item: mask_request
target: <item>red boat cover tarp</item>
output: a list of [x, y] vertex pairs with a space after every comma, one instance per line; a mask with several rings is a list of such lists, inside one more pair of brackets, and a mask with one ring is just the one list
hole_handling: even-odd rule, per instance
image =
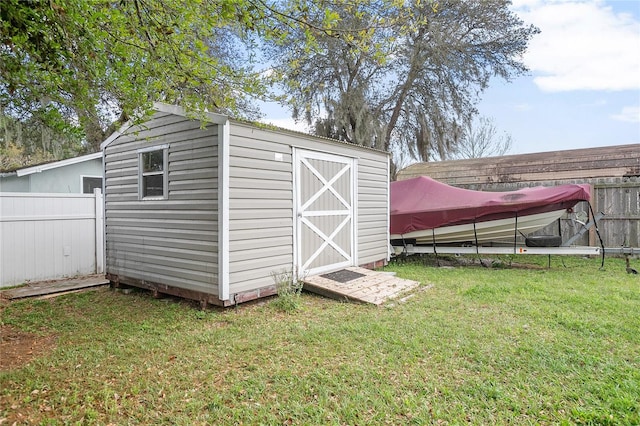
[[579, 201], [588, 201], [590, 197], [590, 186], [586, 184], [570, 184], [551, 187], [535, 187], [506, 192], [487, 192], [470, 190], [453, 187], [424, 176], [390, 183], [390, 234], [400, 235], [415, 231], [441, 227], [508, 218], [571, 208]]

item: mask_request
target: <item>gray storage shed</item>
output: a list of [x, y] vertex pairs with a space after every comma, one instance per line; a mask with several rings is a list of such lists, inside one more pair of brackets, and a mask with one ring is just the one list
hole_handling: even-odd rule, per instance
[[300, 277], [334, 271], [350, 266], [379, 266], [389, 261], [388, 242], [389, 157], [387, 153], [338, 141], [282, 130], [275, 130], [229, 119], [222, 115], [206, 113], [204, 121], [192, 119], [182, 108], [156, 103], [153, 116], [142, 125], [126, 126], [103, 143], [105, 174], [106, 274], [114, 284], [122, 283], [209, 303], [226, 306], [274, 294], [276, 290], [274, 275], [286, 271]]

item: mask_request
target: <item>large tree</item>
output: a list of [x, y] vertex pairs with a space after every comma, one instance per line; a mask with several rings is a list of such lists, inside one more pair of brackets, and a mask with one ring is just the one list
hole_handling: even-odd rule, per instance
[[258, 7], [245, 0], [123, 0], [119, 1], [95, 0], [1, 0], [0, 5], [0, 114], [25, 122], [38, 123], [55, 131], [74, 127], [84, 133], [90, 151], [96, 150], [105, 137], [138, 110], [149, 108], [153, 101], [177, 102], [195, 110], [214, 110], [252, 117], [256, 112], [249, 100], [264, 93], [264, 85], [245, 59], [249, 52], [240, 41], [251, 31], [269, 31], [269, 19], [279, 19], [264, 5]]
[[505, 132], [499, 134], [492, 118], [480, 116], [468, 122], [463, 136], [451, 156], [453, 159], [468, 159], [497, 156], [505, 155], [512, 147], [512, 139], [511, 135]]
[[295, 117], [305, 119], [314, 126], [318, 134], [340, 138], [353, 143], [389, 150], [395, 150], [423, 161], [438, 157], [443, 158], [452, 151], [464, 133], [464, 126], [476, 112], [474, 104], [493, 76], [508, 80], [527, 71], [521, 59], [532, 36], [538, 32], [537, 28], [525, 25], [509, 8], [510, 2], [505, 0], [457, 0], [396, 2], [390, 1], [359, 2], [345, 1], [334, 2], [317, 1], [307, 4], [307, 16], [310, 21], [323, 19], [328, 10], [339, 17], [331, 31], [323, 30], [315, 34], [314, 43], [301, 48], [298, 41], [303, 35], [294, 29], [273, 44], [274, 69], [281, 78]]
[[31, 165], [75, 156], [84, 150], [81, 133], [70, 128], [58, 130], [52, 129], [33, 119], [20, 120], [0, 113], [0, 172], [17, 169]]

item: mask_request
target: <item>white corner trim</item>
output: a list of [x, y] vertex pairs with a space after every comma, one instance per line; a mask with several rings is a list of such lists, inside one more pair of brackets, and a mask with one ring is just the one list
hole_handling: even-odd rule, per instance
[[132, 126], [133, 122], [130, 120], [128, 120], [117, 130], [110, 135], [105, 141], [101, 143], [100, 148], [103, 151], [112, 142], [124, 133]]
[[230, 124], [228, 120], [218, 125], [218, 230], [218, 282], [219, 298], [222, 302], [230, 299], [230, 276], [229, 243], [230, 239], [229, 232], [229, 220], [230, 216], [229, 207], [229, 185], [230, 169], [229, 164]]
[[298, 218], [300, 194], [300, 173], [299, 169], [300, 153], [300, 148], [295, 147], [291, 147], [292, 151], [292, 196], [293, 206], [292, 229], [293, 235], [292, 248], [293, 252], [292, 261], [292, 271], [296, 279], [300, 280], [304, 278], [304, 271], [301, 270], [301, 261], [298, 250], [301, 245], [301, 235], [299, 231]]
[[389, 242], [387, 246], [387, 255], [386, 262], [390, 261], [392, 252], [392, 247], [390, 243], [390, 167], [391, 157], [388, 153], [387, 157], [386, 172], [386, 206], [387, 210], [386, 219], [386, 241]]
[[351, 239], [352, 261], [353, 266], [359, 266], [359, 245], [358, 241], [359, 229], [359, 211], [358, 207], [360, 199], [358, 173], [359, 175], [359, 162], [357, 157], [352, 159], [352, 186], [351, 190], [352, 192], [351, 196], [352, 210], [352, 231]]
[[41, 172], [43, 171], [57, 168], [75, 164], [100, 158], [102, 157], [102, 152], [98, 152], [86, 155], [67, 159], [35, 166], [30, 167], [22, 169], [16, 170], [16, 175], [19, 177]]

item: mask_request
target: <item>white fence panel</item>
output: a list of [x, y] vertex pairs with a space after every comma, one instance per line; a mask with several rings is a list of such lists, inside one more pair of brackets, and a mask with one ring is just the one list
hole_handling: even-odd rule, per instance
[[98, 189], [95, 194], [54, 194], [20, 193], [0, 193], [0, 287], [6, 287], [20, 284], [29, 281], [37, 281], [99, 273], [103, 272], [103, 236], [102, 195]]

